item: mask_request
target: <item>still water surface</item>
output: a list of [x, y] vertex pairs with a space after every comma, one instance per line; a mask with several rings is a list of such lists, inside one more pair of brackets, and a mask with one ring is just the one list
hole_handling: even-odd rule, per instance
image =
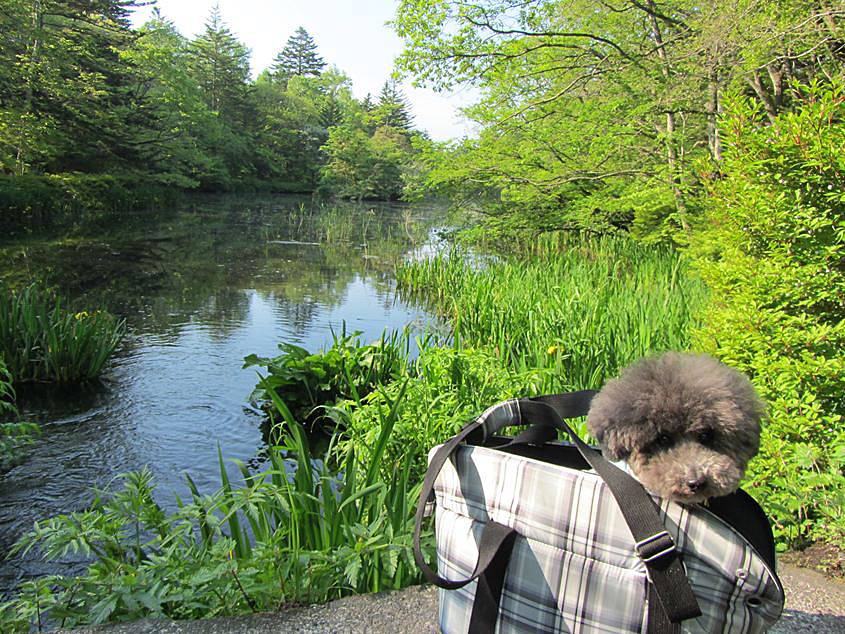
[[[40, 237], [0, 245], [2, 274], [8, 278], [34, 279], [46, 276], [74, 302], [74, 308], [104, 306], [127, 319], [130, 334], [100, 386], [87, 389], [22, 391], [18, 400], [25, 419], [41, 422], [45, 433], [26, 463], [0, 477], [0, 557], [5, 556], [14, 540], [37, 520], [83, 508], [91, 499], [91, 486], [105, 487], [119, 474], [148, 464], [157, 479], [157, 500], [168, 509], [175, 507], [175, 496], [189, 497], [183, 474], [187, 470], [204, 493], [218, 488], [217, 445], [226, 459], [253, 460], [263, 445], [259, 415], [246, 401], [256, 381], [256, 368], [241, 369], [245, 355], [274, 356], [281, 340], [315, 350], [331, 344], [333, 329], [361, 330], [365, 341], [377, 339], [384, 330], [411, 326], [423, 331], [431, 322], [430, 315], [396, 298], [391, 263], [430, 247], [439, 215], [437, 209], [394, 205], [325, 205], [294, 197], [218, 197], [190, 201], [178, 208], [152, 213], [96, 217], [50, 238]], [[0, 594], [8, 593], [20, 580], [47, 573], [69, 573], [79, 570], [79, 561], [47, 565], [30, 556], [0, 561]]]

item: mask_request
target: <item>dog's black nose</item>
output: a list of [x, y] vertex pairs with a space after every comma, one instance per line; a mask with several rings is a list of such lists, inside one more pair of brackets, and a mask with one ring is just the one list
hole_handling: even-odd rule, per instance
[[687, 485], [691, 493], [696, 493], [702, 490], [706, 486], [707, 482], [707, 478], [704, 476], [699, 476], [698, 478], [687, 480]]

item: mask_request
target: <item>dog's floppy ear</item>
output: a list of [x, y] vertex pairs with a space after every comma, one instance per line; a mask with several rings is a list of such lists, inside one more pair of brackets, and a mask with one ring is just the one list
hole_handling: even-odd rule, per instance
[[588, 431], [597, 441], [601, 447], [603, 456], [610, 460], [622, 460], [627, 458], [630, 454], [630, 448], [624, 443], [622, 435], [616, 432], [614, 421], [607, 419], [603, 419], [598, 416], [589, 416], [587, 421]]

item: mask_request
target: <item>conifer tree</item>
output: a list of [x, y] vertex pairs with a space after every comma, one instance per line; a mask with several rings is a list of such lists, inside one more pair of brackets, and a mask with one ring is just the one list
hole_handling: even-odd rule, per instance
[[317, 46], [312, 38], [303, 27], [299, 27], [288, 40], [283, 50], [276, 56], [272, 69], [274, 75], [282, 79], [287, 79], [294, 76], [319, 76], [327, 63], [316, 52]]
[[394, 79], [385, 82], [378, 97], [378, 103], [372, 111], [372, 118], [376, 125], [390, 127], [409, 132], [412, 127], [413, 118], [403, 92]]
[[249, 79], [249, 62], [250, 52], [231, 32], [222, 20], [219, 7], [215, 6], [211, 10], [204, 33], [196, 38], [190, 45], [190, 66], [195, 78], [201, 87], [209, 106], [226, 118], [236, 118], [246, 99]]

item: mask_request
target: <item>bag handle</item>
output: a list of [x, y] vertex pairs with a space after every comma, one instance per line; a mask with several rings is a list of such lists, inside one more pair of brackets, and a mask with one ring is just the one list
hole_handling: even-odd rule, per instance
[[[599, 452], [585, 444], [562, 419], [586, 415], [595, 390], [509, 400], [491, 407], [438, 449], [431, 461], [422, 487], [416, 515], [413, 547], [415, 560], [428, 580], [442, 588], [451, 589], [462, 587], [482, 575], [496, 555], [495, 551], [484, 553], [481, 546], [486, 545], [483, 532], [478, 562], [472, 576], [466, 580], [452, 581], [439, 576], [427, 564], [422, 555], [419, 541], [426, 504], [433, 495], [434, 483], [442, 467], [461, 443], [481, 444], [491, 435], [506, 426], [529, 424], [533, 426], [515, 438], [509, 445], [549, 439], [549, 428], [560, 429], [566, 432], [582, 456], [601, 477], [612, 493], [635, 540], [635, 547], [648, 572], [651, 594], [657, 594], [661, 610], [650, 610], [650, 631], [670, 632], [677, 629], [668, 623], [676, 624], [686, 619], [700, 616], [701, 612], [690, 586], [672, 539], [660, 519], [658, 507], [639, 482], [601, 456]], [[507, 540], [503, 533], [499, 538], [500, 545]]]
[[[510, 400], [492, 406], [445, 443], [435, 452], [429, 464], [423, 484], [416, 513], [413, 546], [414, 559], [428, 581], [444, 589], [456, 589], [466, 585], [484, 573], [495, 555], [495, 550], [485, 553], [481, 546], [485, 544], [486, 526], [479, 548], [479, 559], [472, 576], [463, 580], [447, 580], [436, 573], [427, 563], [422, 554], [420, 544], [421, 529], [427, 502], [433, 499], [435, 481], [445, 463], [454, 453], [463, 441], [473, 445], [482, 443], [490, 436], [508, 426], [521, 424], [519, 400]], [[596, 391], [587, 391], [555, 395], [555, 402], [564, 417], [576, 417], [585, 415], [589, 408], [589, 403]], [[511, 442], [515, 444], [547, 439], [548, 428], [544, 424], [531, 428]], [[505, 533], [496, 528], [495, 539], [496, 548], [507, 539]], [[494, 539], [492, 535], [488, 539], [492, 544]], [[498, 523], [488, 521], [487, 526]]]

